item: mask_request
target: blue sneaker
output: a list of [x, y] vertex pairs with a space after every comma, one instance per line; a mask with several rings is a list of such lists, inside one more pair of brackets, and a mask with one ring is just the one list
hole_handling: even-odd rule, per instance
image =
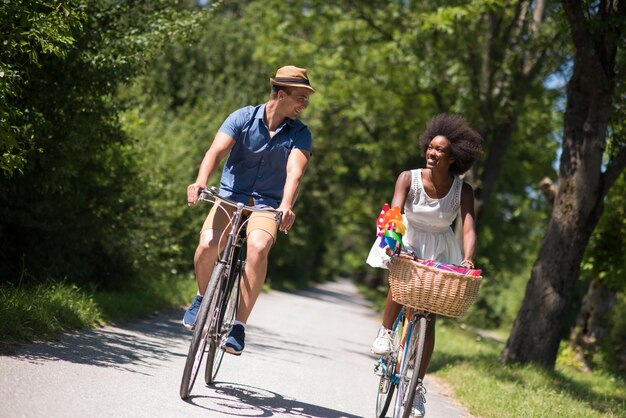
[[196, 319], [203, 297], [197, 294], [195, 298], [186, 311], [184, 315], [182, 323], [188, 329], [192, 330], [194, 327]]
[[245, 345], [245, 330], [244, 326], [239, 324], [234, 324], [231, 328], [223, 341], [221, 345], [221, 349], [226, 352], [230, 354], [237, 355], [241, 355]]

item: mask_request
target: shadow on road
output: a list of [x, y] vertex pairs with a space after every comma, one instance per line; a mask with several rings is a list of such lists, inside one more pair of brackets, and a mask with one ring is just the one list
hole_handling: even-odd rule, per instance
[[330, 282], [326, 283], [324, 287], [315, 287], [297, 291], [294, 294], [301, 296], [308, 297], [335, 304], [335, 303], [343, 305], [355, 305], [366, 308], [370, 308], [372, 304], [362, 297], [356, 297], [351, 293], [346, 292], [342, 289], [346, 286], [342, 283]]
[[[275, 357], [298, 364], [306, 364], [309, 357], [314, 357], [322, 359], [327, 359], [330, 357], [322, 351], [317, 345], [304, 343], [299, 339], [292, 336], [288, 330], [278, 330], [256, 325], [249, 325], [246, 332], [248, 336], [246, 341], [247, 353], [253, 356], [259, 356], [264, 358]], [[292, 359], [298, 359], [297, 361]]]
[[157, 361], [173, 356], [181, 356], [180, 350], [176, 351], [174, 345], [179, 342], [189, 340], [189, 333], [184, 331], [179, 321], [175, 320], [179, 316], [169, 313], [160, 315], [163, 318], [152, 318], [130, 324], [124, 328], [108, 327], [92, 330], [76, 332], [65, 335], [59, 340], [27, 345], [16, 351], [11, 357], [34, 363], [53, 360], [115, 368], [122, 370], [138, 371], [125, 366], [131, 364], [135, 365], [139, 364], [149, 367], [156, 367]]
[[217, 383], [214, 387], [214, 396], [191, 396], [187, 402], [204, 409], [229, 416], [248, 417], [258, 417], [287, 416], [311, 418], [357, 418], [359, 416], [303, 402], [290, 398], [286, 398], [277, 393], [250, 386], [227, 383]]

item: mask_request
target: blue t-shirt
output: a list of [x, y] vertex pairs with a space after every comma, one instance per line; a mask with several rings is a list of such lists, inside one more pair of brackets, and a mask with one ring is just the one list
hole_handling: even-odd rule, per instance
[[286, 181], [286, 168], [288, 157], [293, 148], [312, 153], [312, 140], [310, 130], [299, 120], [292, 120], [288, 118], [278, 127], [274, 136], [270, 139], [269, 131], [264, 122], [265, 103], [257, 106], [247, 106], [232, 113], [224, 122], [219, 130], [233, 138], [235, 143], [228, 157], [223, 170], [220, 185], [220, 195], [247, 204], [251, 196], [256, 206], [270, 206], [277, 209], [282, 198], [284, 186]]

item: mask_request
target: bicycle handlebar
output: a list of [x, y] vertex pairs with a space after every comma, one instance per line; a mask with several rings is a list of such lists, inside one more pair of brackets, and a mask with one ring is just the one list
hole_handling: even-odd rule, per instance
[[281, 221], [282, 216], [282, 212], [273, 209], [259, 208], [240, 203], [228, 198], [222, 197], [219, 194], [219, 189], [214, 186], [207, 188], [201, 189], [199, 195], [199, 200], [203, 200], [205, 201], [212, 202], [218, 199], [223, 202], [230, 206], [238, 208], [252, 212], [259, 212], [272, 213], [275, 217], [275, 221], [279, 224]]

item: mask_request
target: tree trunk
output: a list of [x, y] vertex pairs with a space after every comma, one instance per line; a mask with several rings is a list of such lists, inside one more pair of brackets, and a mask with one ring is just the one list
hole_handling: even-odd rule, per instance
[[[579, 272], [579, 265], [592, 230], [591, 225], [595, 226], [600, 215], [594, 213], [594, 208], [584, 207], [570, 195], [568, 199], [563, 198], [553, 212], [567, 212], [559, 219], [555, 219], [554, 215], [542, 244], [538, 257], [533, 268], [522, 306], [513, 325], [513, 329], [502, 354], [502, 359], [507, 362], [533, 362], [549, 368], [554, 366], [560, 341], [569, 326], [565, 320], [571, 306], [573, 291]], [[579, 229], [579, 224], [588, 226]]]
[[[583, 11], [580, 2], [573, 0], [564, 0], [563, 4], [570, 26], [574, 47], [573, 73], [567, 88], [567, 106], [564, 118], [564, 139], [559, 171], [558, 189], [551, 218], [536, 261], [533, 267], [522, 305], [515, 320], [511, 334], [501, 355], [504, 362], [532, 362], [548, 368], [554, 368], [559, 345], [569, 325], [566, 320], [572, 304], [573, 293], [585, 248], [602, 212], [603, 200], [616, 175], [624, 170], [623, 160], [609, 162], [606, 173], [602, 173], [602, 165], [606, 142], [608, 120], [616, 84], [615, 59], [619, 37], [619, 18], [624, 16], [626, 8], [623, 3], [602, 2], [595, 15], [590, 11]], [[600, 20], [590, 24], [585, 17], [585, 13], [591, 13], [590, 19]]]
[[481, 187], [475, 190], [476, 203], [475, 207], [476, 227], [477, 234], [480, 234], [484, 213], [483, 209], [488, 206], [504, 163], [504, 158], [512, 138], [516, 121], [516, 116], [513, 120], [508, 120], [500, 122], [489, 135], [491, 137], [490, 144], [490, 148], [482, 168], [482, 173], [480, 180]]

